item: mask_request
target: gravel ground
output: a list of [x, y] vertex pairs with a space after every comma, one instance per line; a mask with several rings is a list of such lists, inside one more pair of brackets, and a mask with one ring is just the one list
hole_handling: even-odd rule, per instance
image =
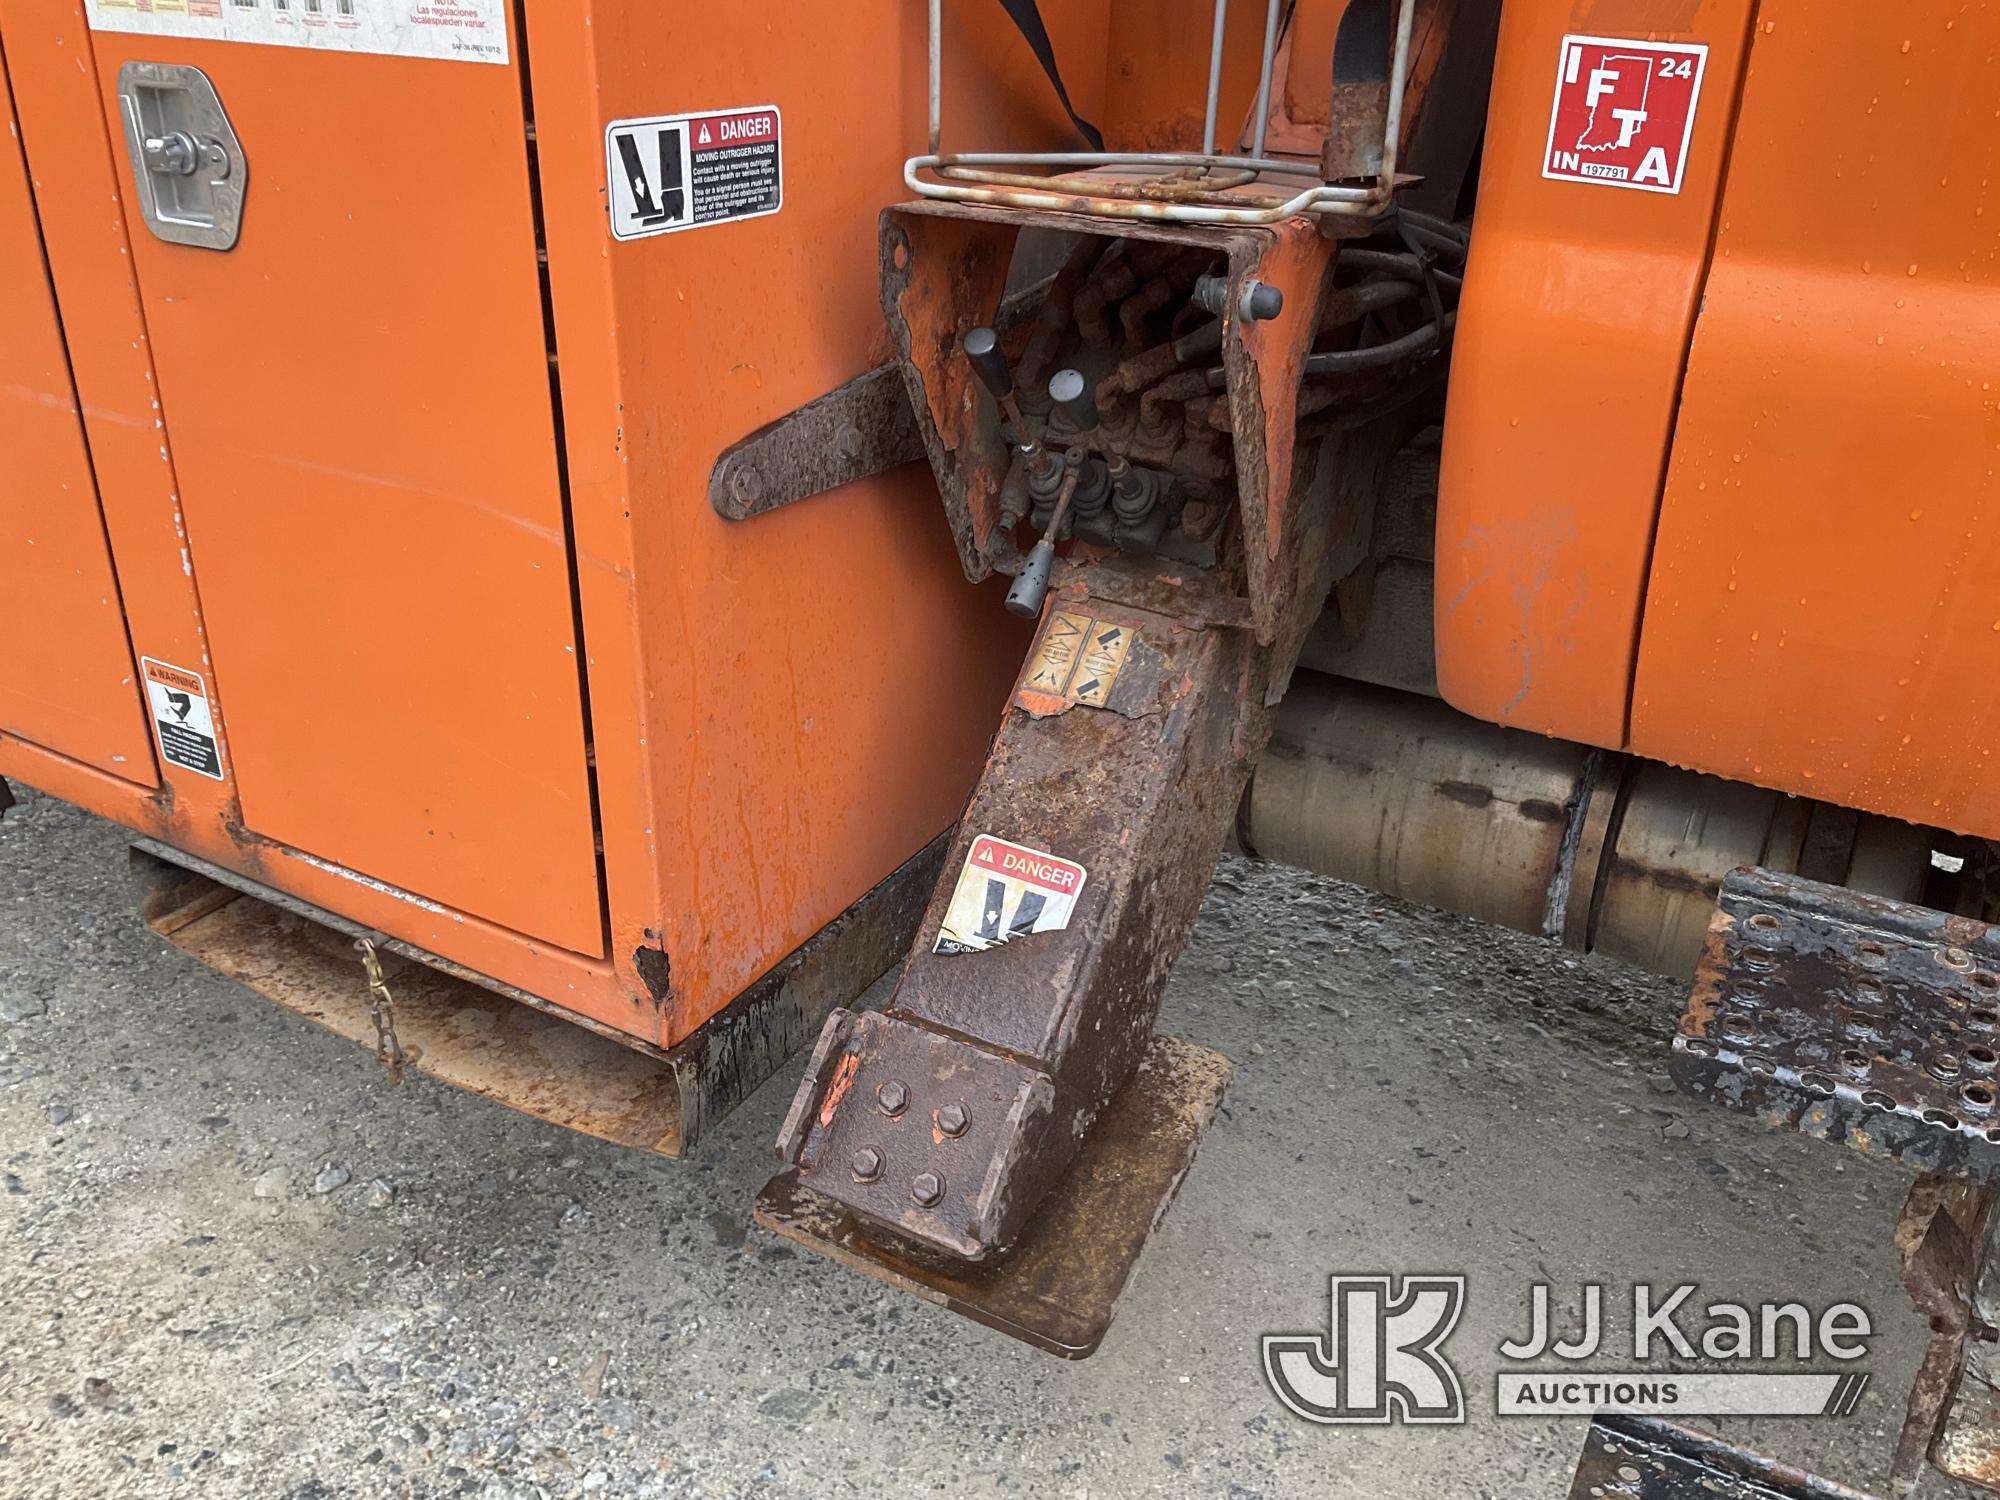
[[[1288, 871], [1226, 861], [1167, 1000], [1164, 1027], [1238, 1060], [1230, 1101], [1097, 1358], [1066, 1366], [804, 1254], [747, 1223], [797, 1066], [772, 1081], [682, 1165], [603, 1146], [415, 1077], [391, 1089], [368, 1057], [164, 947], [136, 919], [117, 827], [27, 793], [0, 831], [0, 1492], [19, 1497], [728, 1496], [974, 1495], [1283, 1497], [1562, 1496], [1582, 1423], [1492, 1415], [1497, 1342], [1522, 1328], [1527, 1282], [1699, 1280], [1706, 1295], [1860, 1301], [1873, 1313], [1872, 1383], [1855, 1417], [1739, 1424], [1731, 1432], [1860, 1486], [1878, 1485], [1924, 1333], [1896, 1284], [1890, 1232], [1905, 1184], [1898, 1172], [1679, 1099], [1659, 1066], [1680, 986], [1573, 958], [1539, 943]], [[1464, 1428], [1321, 1428], [1288, 1415], [1259, 1374], [1259, 1334], [1324, 1327], [1328, 1272], [1444, 1269], [1471, 1276], [1470, 1308], [1450, 1344], [1473, 1410]]]

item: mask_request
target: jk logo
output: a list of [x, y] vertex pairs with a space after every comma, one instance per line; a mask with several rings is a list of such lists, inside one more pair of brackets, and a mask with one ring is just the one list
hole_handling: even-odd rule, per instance
[[1335, 1275], [1330, 1278], [1330, 1319], [1326, 1335], [1265, 1335], [1262, 1345], [1265, 1376], [1275, 1394], [1294, 1414], [1320, 1424], [1462, 1423], [1466, 1416], [1458, 1374], [1439, 1351], [1462, 1313], [1466, 1281], [1463, 1276], [1404, 1276], [1398, 1290], [1388, 1275]]

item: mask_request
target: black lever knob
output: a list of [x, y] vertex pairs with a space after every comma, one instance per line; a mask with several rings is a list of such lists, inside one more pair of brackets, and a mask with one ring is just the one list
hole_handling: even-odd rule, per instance
[[1013, 374], [1000, 345], [997, 333], [990, 327], [982, 326], [972, 330], [965, 336], [963, 347], [974, 372], [997, 401], [1004, 401], [1014, 394]]
[[1098, 414], [1084, 377], [1078, 370], [1066, 368], [1057, 372], [1051, 379], [1048, 394], [1055, 407], [1062, 412], [1073, 427], [1081, 432], [1087, 432], [1098, 424]]

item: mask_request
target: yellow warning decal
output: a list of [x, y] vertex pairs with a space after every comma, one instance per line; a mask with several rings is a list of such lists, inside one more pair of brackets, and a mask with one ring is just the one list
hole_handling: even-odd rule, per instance
[[1134, 633], [1131, 627], [1113, 622], [1098, 621], [1093, 624], [1067, 694], [1078, 702], [1092, 706], [1104, 706], [1128, 652]]
[[1052, 613], [1029, 666], [1024, 685], [1031, 690], [1058, 696], [1063, 695], [1085, 642], [1086, 634], [1095, 622], [1090, 617], [1060, 611]]
[[1136, 633], [1132, 626], [1065, 611], [1052, 612], [1023, 679], [1023, 691], [1049, 695], [1089, 706], [1105, 707]]

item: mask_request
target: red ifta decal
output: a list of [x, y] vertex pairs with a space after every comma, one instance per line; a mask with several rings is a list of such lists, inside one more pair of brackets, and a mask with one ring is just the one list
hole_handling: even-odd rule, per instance
[[1671, 194], [1681, 190], [1707, 51], [1707, 45], [1649, 42], [1571, 34], [1563, 38], [1542, 176]]

